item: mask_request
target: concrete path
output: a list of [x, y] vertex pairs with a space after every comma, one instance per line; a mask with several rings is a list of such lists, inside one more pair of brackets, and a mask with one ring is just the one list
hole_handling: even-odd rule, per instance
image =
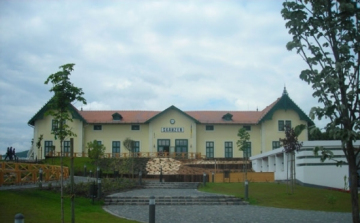
[[[236, 223], [240, 222], [249, 223], [293, 223], [342, 223], [351, 222], [351, 213], [341, 213], [285, 209], [265, 207], [250, 205], [192, 205], [188, 206], [184, 205], [160, 205], [156, 207], [156, 223], [223, 223]], [[124, 218], [135, 220], [141, 222], [148, 222], [149, 210], [149, 206], [134, 205], [126, 206], [108, 205], [110, 206], [104, 206], [104, 210], [114, 215]], [[172, 189], [139, 189], [121, 193], [114, 194], [113, 196], [162, 196], [182, 196], [186, 195], [191, 196], [205, 196], [210, 194], [191, 189], [184, 189], [180, 190]]]

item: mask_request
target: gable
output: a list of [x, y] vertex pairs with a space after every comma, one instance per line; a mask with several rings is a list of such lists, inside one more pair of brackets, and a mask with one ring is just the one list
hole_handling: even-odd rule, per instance
[[[43, 119], [45, 115], [45, 114], [50, 108], [50, 103], [52, 99], [52, 97], [34, 116], [28, 121], [28, 125], [34, 126], [36, 120]], [[86, 120], [82, 117], [78, 111], [72, 104], [68, 105], [68, 110], [69, 110], [71, 114], [73, 119], [78, 119], [84, 122], [86, 122]]]
[[272, 120], [272, 118], [274, 114], [277, 110], [294, 110], [299, 116], [300, 120], [306, 121], [308, 124], [308, 126], [310, 126], [314, 125], [314, 122], [297, 106], [295, 102], [293, 102], [291, 98], [288, 95], [286, 91], [286, 89], [284, 89], [284, 92], [281, 98], [279, 99], [270, 107], [259, 121], [259, 123], [260, 123], [267, 120]]
[[190, 119], [196, 123], [199, 123], [199, 121], [194, 118], [181, 110], [176, 107], [172, 105], [173, 106], [171, 106], [163, 111], [154, 116], [145, 122], [146, 123], [148, 123], [155, 120], [156, 119], [162, 116], [170, 111], [172, 111], [172, 110], [177, 112], [181, 114]]

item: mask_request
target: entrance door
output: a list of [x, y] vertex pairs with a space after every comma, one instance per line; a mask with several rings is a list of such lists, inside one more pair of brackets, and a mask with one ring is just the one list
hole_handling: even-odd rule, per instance
[[186, 139], [176, 139], [175, 142], [175, 148], [176, 156], [184, 158], [187, 158], [188, 154], [188, 140]]
[[170, 139], [158, 139], [158, 147], [157, 151], [160, 152], [165, 152], [169, 153], [170, 149]]

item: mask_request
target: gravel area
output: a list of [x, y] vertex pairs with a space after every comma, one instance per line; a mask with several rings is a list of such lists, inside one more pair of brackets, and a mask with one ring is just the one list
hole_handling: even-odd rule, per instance
[[[155, 219], [157, 223], [200, 223], [204, 222], [209, 223], [236, 223], [240, 222], [247, 223], [283, 223], [341, 223], [352, 222], [351, 213], [339, 213], [329, 212], [309, 211], [286, 209], [264, 207], [248, 205], [209, 205], [205, 206], [195, 205], [190, 206], [172, 205], [168, 206], [156, 206], [156, 210]], [[105, 206], [104, 209], [108, 212], [117, 216], [142, 222], [149, 222], [149, 206], [117, 206]]]
[[[228, 223], [236, 222], [253, 223], [280, 223], [284, 222], [289, 223], [320, 223], [324, 222], [329, 223], [341, 223], [352, 222], [351, 213], [338, 213], [332, 212], [310, 211], [287, 209], [276, 208], [247, 205], [193, 205], [189, 206], [183, 205], [160, 205], [156, 207], [156, 223], [203, 223], [219, 223], [223, 222]], [[206, 196], [210, 194], [202, 192], [193, 189], [139, 189], [115, 194], [111, 196], [156, 196], [188, 196]], [[149, 222], [149, 206], [124, 206], [110, 205], [104, 206], [104, 210], [114, 215], [124, 218], [135, 220], [141, 222]]]

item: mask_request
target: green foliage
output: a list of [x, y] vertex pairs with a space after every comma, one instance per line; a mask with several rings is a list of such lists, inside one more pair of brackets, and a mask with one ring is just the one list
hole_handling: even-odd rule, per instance
[[36, 143], [37, 148], [40, 149], [41, 148], [41, 144], [43, 139], [43, 135], [41, 133], [40, 137], [39, 137], [37, 142]]
[[131, 138], [127, 137], [123, 142], [124, 147], [130, 152], [128, 153], [132, 153], [133, 145], [134, 142]]
[[237, 142], [237, 147], [238, 145], [239, 150], [244, 152], [244, 155], [249, 154], [246, 152], [249, 147], [249, 145], [248, 143], [250, 139], [250, 135], [246, 129], [244, 128], [240, 128], [237, 135], [239, 138]]
[[351, 200], [353, 207], [352, 212], [353, 222], [360, 222], [359, 213], [357, 182], [357, 170], [360, 164], [356, 160], [360, 150], [354, 148], [353, 142], [360, 137], [360, 55], [360, 5], [358, 0], [321, 0], [317, 1], [313, 0], [290, 0], [284, 2], [281, 13], [286, 22], [286, 26], [293, 38], [286, 46], [289, 51], [295, 49], [308, 65], [308, 69], [301, 71], [299, 78], [311, 85], [314, 91], [313, 95], [322, 106], [313, 107], [310, 112], [310, 118], [315, 119], [327, 118], [330, 120], [325, 128], [331, 138], [340, 138], [342, 142], [342, 147], [349, 165], [350, 178]]
[[95, 141], [89, 142], [87, 143], [88, 153], [89, 158], [91, 158], [94, 162], [97, 167], [100, 158], [103, 157], [104, 153], [106, 149], [104, 145], [103, 144], [99, 144], [97, 140], [93, 140]]
[[298, 137], [305, 128], [305, 126], [303, 125], [298, 125], [300, 126], [296, 126], [295, 129], [288, 126], [285, 126], [285, 135], [286, 137], [282, 139], [280, 138], [279, 140], [282, 144], [286, 153], [289, 153], [300, 150], [302, 146], [302, 142], [298, 142]]
[[45, 82], [45, 84], [51, 83], [54, 86], [49, 90], [55, 94], [49, 102], [50, 110], [46, 111], [46, 115], [51, 115], [59, 126], [56, 128], [52, 129], [52, 133], [55, 137], [55, 139], [59, 138], [61, 142], [67, 137], [76, 136], [76, 134], [72, 131], [66, 121], [72, 122], [72, 117], [70, 113], [70, 109], [71, 103], [76, 100], [86, 105], [86, 101], [82, 94], [84, 94], [81, 88], [75, 87], [70, 81], [69, 77], [72, 71], [75, 64], [67, 64], [60, 66], [61, 71], [50, 75]]

